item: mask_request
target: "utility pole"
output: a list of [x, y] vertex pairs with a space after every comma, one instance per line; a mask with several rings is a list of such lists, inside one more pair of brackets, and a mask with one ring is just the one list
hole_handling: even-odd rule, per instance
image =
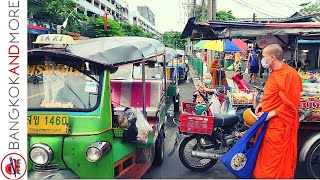
[[216, 0], [212, 0], [212, 20], [216, 20], [216, 8], [217, 10], [216, 5]]
[[256, 15], [257, 14], [253, 13], [253, 22], [256, 22]]
[[[209, 22], [211, 20], [216, 20], [216, 0], [208, 0], [208, 18]], [[209, 49], [207, 64], [207, 68], [208, 68], [210, 63], [213, 61], [215, 54], [215, 52], [210, 50]]]
[[193, 17], [197, 16], [196, 15], [196, 12], [197, 4], [196, 0], [193, 0], [193, 8], [194, 6], [193, 11]]
[[[189, 20], [191, 16], [190, 15], [191, 10], [190, 9], [190, 0], [187, 0], [187, 19]], [[190, 53], [191, 47], [191, 42], [189, 37], [187, 40], [187, 49], [186, 53], [188, 54], [188, 51], [190, 56], [192, 53], [191, 51]]]
[[206, 1], [204, 0], [202, 0], [202, 11], [201, 18], [201, 22], [205, 22], [206, 21], [205, 18], [206, 20], [205, 13]]

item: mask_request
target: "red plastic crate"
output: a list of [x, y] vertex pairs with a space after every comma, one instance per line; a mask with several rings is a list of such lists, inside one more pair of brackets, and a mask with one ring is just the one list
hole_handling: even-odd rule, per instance
[[195, 108], [196, 103], [182, 102], [182, 107], [180, 113], [180, 131], [192, 134], [206, 134], [211, 135], [213, 130], [214, 124], [214, 117], [209, 108], [207, 116], [199, 115], [195, 115], [193, 112]]

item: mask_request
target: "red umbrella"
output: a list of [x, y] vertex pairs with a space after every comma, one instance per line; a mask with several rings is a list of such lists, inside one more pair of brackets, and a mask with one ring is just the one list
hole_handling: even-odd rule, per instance
[[248, 45], [246, 43], [239, 39], [232, 39], [232, 41], [240, 50], [245, 51], [248, 47]]

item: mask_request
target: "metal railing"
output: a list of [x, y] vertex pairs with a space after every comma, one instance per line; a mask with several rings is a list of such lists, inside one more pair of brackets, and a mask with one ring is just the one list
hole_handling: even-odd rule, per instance
[[189, 63], [189, 64], [192, 68], [195, 73], [199, 78], [201, 80], [202, 80], [203, 74], [203, 60], [195, 58], [196, 57], [191, 56], [190, 55], [188, 59]]

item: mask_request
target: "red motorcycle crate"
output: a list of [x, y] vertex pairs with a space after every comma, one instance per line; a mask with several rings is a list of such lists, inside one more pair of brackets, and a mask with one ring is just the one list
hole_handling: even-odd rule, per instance
[[214, 124], [214, 117], [209, 109], [206, 111], [208, 112], [207, 116], [203, 115], [195, 115], [193, 112], [195, 108], [196, 103], [182, 102], [182, 107], [180, 113], [180, 131], [183, 132], [193, 134], [204, 134], [211, 135], [213, 130]]

